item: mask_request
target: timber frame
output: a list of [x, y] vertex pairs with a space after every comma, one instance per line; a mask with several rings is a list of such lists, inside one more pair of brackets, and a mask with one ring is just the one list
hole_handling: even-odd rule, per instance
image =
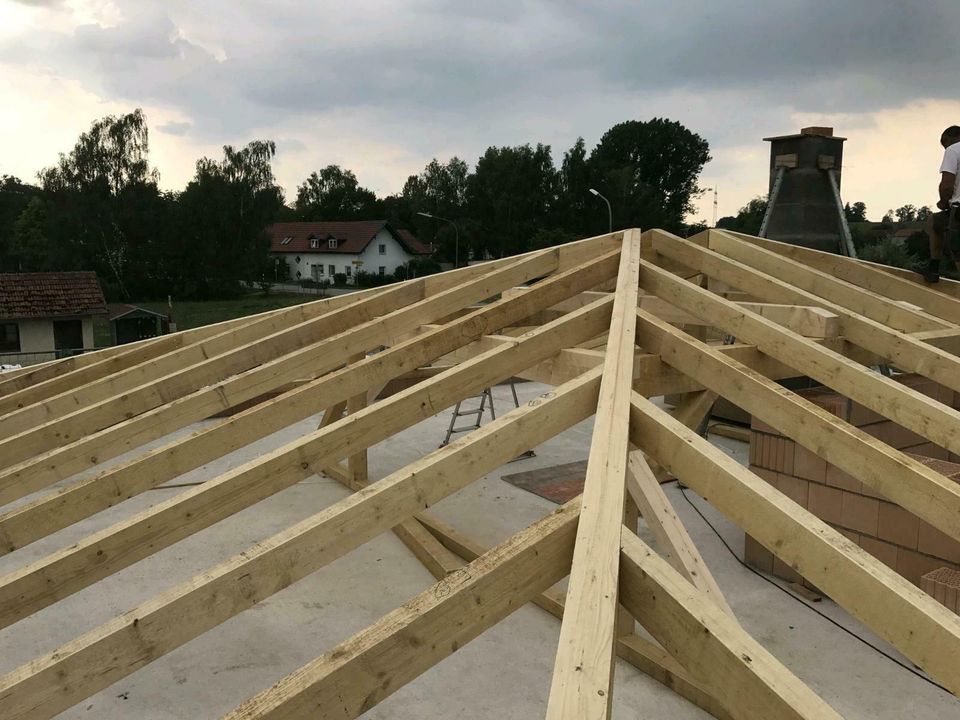
[[[944, 686], [960, 696], [960, 618], [695, 433], [719, 396], [727, 399], [943, 532], [960, 540], [960, 486], [779, 385], [780, 378], [807, 376], [960, 455], [960, 412], [890, 379], [875, 366], [917, 373], [960, 392], [960, 283], [925, 286], [910, 275], [868, 263], [715, 229], [685, 240], [663, 231], [626, 230], [545, 250], [28, 368], [0, 377], [0, 556], [11, 553], [323, 410], [323, 420], [314, 431], [0, 577], [0, 628], [8, 626], [314, 474], [323, 473], [354, 491], [350, 496], [183, 582], [0, 678], [0, 718], [50, 718], [376, 537], [392, 530], [438, 580], [434, 586], [236, 708], [228, 718], [357, 717], [528, 601], [562, 619], [546, 716], [552, 720], [610, 717], [617, 655], [719, 718], [841, 718], [743, 629], [659, 483], [670, 472]], [[521, 453], [594, 415], [584, 494], [491, 549], [431, 516], [428, 508]], [[550, 384], [555, 389], [383, 478], [368, 477], [367, 448], [485, 388], [514, 376]], [[238, 405], [247, 408], [192, 434], [170, 434]], [[683, 393], [670, 414], [648, 398]], [[636, 535], [640, 515], [657, 539], [653, 549]], [[638, 621], [656, 643], [634, 633]], [[565, 593], [552, 587], [569, 576]]]

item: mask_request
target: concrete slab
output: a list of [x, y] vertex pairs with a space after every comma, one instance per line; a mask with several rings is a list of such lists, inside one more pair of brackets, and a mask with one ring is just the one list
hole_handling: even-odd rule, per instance
[[[214, 718], [379, 618], [431, 584], [432, 578], [392, 534], [384, 535], [63, 713], [62, 718], [143, 719]], [[924, 682], [742, 567], [673, 484], [666, 490], [744, 626], [767, 648], [847, 718], [865, 720], [909, 717], [920, 720], [960, 717], [960, 701]], [[346, 490], [324, 477], [313, 477], [0, 632], [0, 673], [8, 672], [162, 591], [348, 495]], [[401, 720], [454, 717], [518, 719], [543, 716], [560, 623], [541, 610], [528, 605], [366, 714], [366, 718]], [[502, 482], [499, 475], [585, 459], [592, 425], [588, 420], [535, 449], [538, 457], [511, 463], [437, 505], [436, 515], [491, 545], [555, 509], [554, 504]], [[700, 718], [710, 717], [624, 663], [618, 663], [614, 717]], [[183, 490], [170, 488], [149, 492], [1, 559], [0, 573], [6, 573]], [[442, 439], [450, 415], [446, 411], [371, 449], [371, 477], [380, 477], [434, 450]], [[319, 418], [312, 418], [175, 480], [177, 484], [202, 481], [314, 428]], [[737, 553], [742, 555], [742, 533], [693, 492], [686, 493]], [[897, 658], [899, 654], [826, 599], [816, 609]], [[719, 437], [714, 442], [743, 463], [746, 459], [745, 445]], [[517, 385], [523, 402], [548, 389], [538, 384]], [[507, 388], [496, 388], [497, 408], [502, 412], [512, 405]]]

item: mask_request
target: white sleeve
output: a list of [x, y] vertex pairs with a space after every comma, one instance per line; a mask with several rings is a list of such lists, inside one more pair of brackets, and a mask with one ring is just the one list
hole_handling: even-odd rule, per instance
[[960, 175], [960, 143], [956, 143], [945, 149], [944, 157], [940, 168], [940, 172], [947, 172], [955, 175]]

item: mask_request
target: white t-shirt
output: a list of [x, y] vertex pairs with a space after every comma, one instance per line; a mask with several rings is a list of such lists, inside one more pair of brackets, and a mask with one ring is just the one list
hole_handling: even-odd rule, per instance
[[960, 202], [960, 142], [951, 145], [945, 149], [944, 157], [939, 171], [951, 173], [959, 180], [955, 182], [953, 196], [950, 203], [955, 203]]

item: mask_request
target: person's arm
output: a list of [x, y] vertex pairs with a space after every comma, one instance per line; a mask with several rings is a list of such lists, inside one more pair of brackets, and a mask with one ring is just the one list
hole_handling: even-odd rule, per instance
[[945, 210], [949, 209], [954, 193], [957, 175], [960, 168], [960, 150], [958, 150], [958, 143], [946, 148], [941, 166], [941, 178], [939, 186], [939, 199], [937, 205], [940, 210]]
[[951, 199], [953, 198], [956, 180], [956, 174], [948, 172], [941, 172], [941, 180], [939, 186], [939, 199], [937, 206], [940, 210], [945, 210], [949, 209]]

